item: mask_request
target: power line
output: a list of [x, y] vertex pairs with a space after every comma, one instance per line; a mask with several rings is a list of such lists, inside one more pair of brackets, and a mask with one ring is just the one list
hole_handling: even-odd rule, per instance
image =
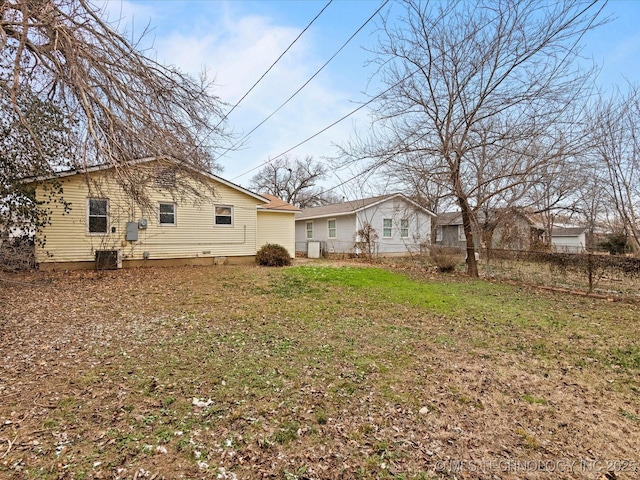
[[231, 180], [235, 180], [274, 161], [323, 133], [370, 104], [384, 95], [420, 71], [420, 68], [418, 68], [401, 79], [396, 83], [353, 110], [319, 131], [303, 140], [294, 146], [254, 167], [238, 175]]
[[[249, 89], [233, 106], [227, 113], [223, 115], [219, 122], [213, 128], [209, 128], [209, 132], [191, 149], [191, 153], [204, 145], [205, 140], [213, 133], [218, 131], [218, 128], [240, 104], [254, 89], [265, 77], [300, 38], [312, 25], [328, 7], [334, 0], [329, 0], [325, 6], [320, 11], [308, 24], [280, 55]], [[229, 150], [237, 145], [237, 142], [233, 147], [229, 148], [224, 153], [228, 152]]]
[[250, 136], [254, 132], [263, 125], [294, 98], [299, 93], [336, 57], [351, 41], [389, 2], [391, 0], [385, 0], [381, 6], [353, 33], [331, 57], [300, 87], [269, 115], [234, 144], [222, 153], [220, 157], [224, 156], [228, 152], [232, 150]]
[[318, 13], [282, 53], [260, 77], [224, 116], [212, 131], [215, 131], [253, 90], [264, 78], [282, 58], [293, 46], [297, 41], [311, 26], [329, 6], [333, 0], [329, 0], [319, 13]]

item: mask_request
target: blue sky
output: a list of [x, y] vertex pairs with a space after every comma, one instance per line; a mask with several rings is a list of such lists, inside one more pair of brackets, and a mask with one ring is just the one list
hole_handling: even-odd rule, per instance
[[[174, 65], [195, 76], [205, 69], [210, 77], [216, 80], [215, 94], [230, 105], [236, 103], [325, 5], [325, 0], [242, 1], [238, 0], [187, 1], [183, 0], [109, 0], [105, 7], [110, 20], [120, 19], [120, 26], [136, 39], [147, 26], [149, 30], [142, 43], [160, 62]], [[223, 176], [246, 186], [261, 164], [289, 149], [353, 110], [376, 89], [370, 82], [374, 70], [366, 61], [373, 56], [364, 49], [376, 45], [375, 21], [371, 21], [301, 93], [247, 139], [242, 149], [230, 153], [220, 161], [224, 168]], [[270, 114], [317, 71], [375, 11], [383, 0], [335, 0], [274, 68], [229, 117], [229, 124], [238, 135], [249, 131]], [[640, 0], [618, 0], [607, 3], [604, 14], [615, 17], [611, 22], [584, 37], [584, 53], [602, 67], [598, 83], [606, 89], [640, 81]], [[367, 128], [367, 111], [362, 111], [289, 153], [294, 157], [312, 156], [317, 160], [336, 154], [335, 146], [348, 140], [355, 130]], [[327, 185], [335, 184], [351, 175], [347, 172], [336, 172]]]

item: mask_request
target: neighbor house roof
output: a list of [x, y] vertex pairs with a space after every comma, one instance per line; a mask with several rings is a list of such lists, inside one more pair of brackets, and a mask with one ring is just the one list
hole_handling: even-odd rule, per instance
[[[145, 157], [127, 162], [122, 165], [123, 167], [148, 163], [155, 161], [162, 162], [172, 163], [202, 175], [217, 182], [246, 194], [264, 203], [269, 203], [268, 199], [229, 181], [210, 172], [170, 157]], [[23, 179], [23, 182], [29, 183], [67, 177], [79, 174], [84, 174], [109, 170], [114, 168], [114, 164], [101, 164], [86, 167], [61, 171], [49, 176], [32, 177]]]
[[446, 212], [437, 215], [436, 224], [445, 226], [448, 225], [460, 225], [464, 222], [462, 222], [461, 212]]
[[583, 227], [554, 227], [552, 230], [552, 236], [557, 237], [574, 237], [578, 236], [582, 234], [587, 230]]
[[399, 198], [411, 204], [416, 208], [422, 210], [426, 213], [435, 217], [435, 214], [424, 208], [407, 197], [404, 194], [396, 193], [354, 200], [347, 200], [339, 203], [317, 207], [306, 208], [296, 214], [296, 220], [332, 217], [353, 214], [365, 209], [379, 204], [394, 198]]
[[[530, 214], [523, 210], [515, 207], [508, 209], [502, 208], [490, 210], [490, 216], [497, 218], [506, 218], [506, 216], [511, 216], [516, 215], [525, 220], [532, 226], [536, 226], [536, 222], [531, 218]], [[463, 224], [461, 212], [457, 211], [458, 212], [446, 212], [437, 215], [436, 225], [441, 226], [450, 226], [461, 225]], [[476, 219], [481, 224], [485, 222], [487, 218], [487, 212], [484, 210], [480, 210], [476, 212]]]
[[260, 211], [281, 212], [299, 212], [300, 208], [286, 202], [275, 196], [268, 194], [261, 194], [261, 196], [269, 200], [269, 204], [257, 206]]

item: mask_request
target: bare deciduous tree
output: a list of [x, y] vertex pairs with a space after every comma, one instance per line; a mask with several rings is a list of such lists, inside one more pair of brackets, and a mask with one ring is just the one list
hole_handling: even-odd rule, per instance
[[73, 161], [80, 167], [100, 163], [115, 166], [120, 181], [132, 195], [144, 198], [144, 191], [130, 175], [127, 162], [141, 157], [164, 156], [171, 157], [190, 170], [215, 170], [218, 166], [213, 159], [213, 153], [227, 138], [223, 125], [222, 102], [211, 93], [211, 85], [205, 79], [195, 80], [172, 67], [163, 65], [149, 58], [105, 20], [95, 5], [86, 0], [16, 0], [0, 2], [0, 81], [8, 95], [3, 98], [3, 110], [8, 109], [18, 120], [31, 139], [41, 159], [47, 158], [46, 150], [31, 119], [20, 107], [20, 100], [25, 90], [45, 101], [53, 103], [72, 129], [67, 139]]
[[593, 111], [590, 124], [592, 128], [591, 137], [597, 156], [596, 160], [601, 170], [601, 176], [617, 212], [623, 228], [635, 255], [640, 255], [640, 87], [630, 87], [629, 93], [616, 95], [611, 98], [602, 100]]
[[328, 170], [326, 166], [313, 160], [312, 156], [307, 156], [303, 159], [295, 159], [285, 156], [268, 163], [260, 172], [251, 179], [250, 187], [256, 191], [273, 195], [287, 202], [302, 208], [312, 207], [332, 203], [335, 199], [331, 192], [326, 192], [316, 184], [327, 177]]
[[584, 97], [589, 74], [580, 72], [574, 61], [579, 51], [577, 44], [584, 33], [596, 25], [602, 6], [592, 2], [568, 0], [559, 2], [503, 0], [432, 2], [416, 0], [405, 0], [406, 14], [399, 24], [383, 23], [384, 38], [378, 50], [382, 81], [388, 86], [377, 102], [374, 138], [358, 140], [344, 149], [351, 158], [373, 158], [377, 163], [413, 166], [419, 161], [425, 174], [438, 184], [445, 185], [461, 211], [467, 247], [467, 270], [470, 275], [477, 276], [473, 227], [475, 211], [485, 203], [507, 193], [522, 195], [518, 188], [542, 166], [560, 155], [558, 144], [565, 148], [577, 138], [573, 109]]

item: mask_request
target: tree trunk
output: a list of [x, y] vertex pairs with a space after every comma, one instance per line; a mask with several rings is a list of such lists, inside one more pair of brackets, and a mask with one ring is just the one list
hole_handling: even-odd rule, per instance
[[466, 242], [466, 250], [467, 256], [466, 260], [467, 266], [467, 271], [468, 275], [475, 278], [479, 277], [477, 261], [475, 255], [475, 247], [472, 229], [471, 212], [467, 199], [460, 196], [458, 198], [458, 202], [461, 209], [461, 213]]

